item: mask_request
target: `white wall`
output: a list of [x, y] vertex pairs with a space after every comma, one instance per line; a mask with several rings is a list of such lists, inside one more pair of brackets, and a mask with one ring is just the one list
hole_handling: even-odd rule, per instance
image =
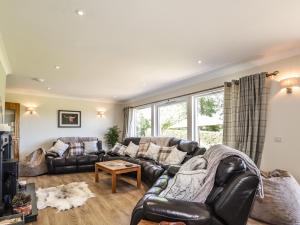
[[[59, 137], [68, 136], [94, 136], [102, 139], [107, 129], [113, 125], [117, 125], [122, 129], [123, 118], [122, 109], [123, 109], [122, 105], [113, 103], [105, 103], [73, 99], [50, 97], [34, 96], [10, 93], [6, 93], [6, 101], [10, 102], [21, 103], [20, 128], [20, 155], [23, 157], [40, 146], [44, 147], [46, 150], [50, 147], [53, 141]], [[81, 128], [57, 128], [57, 110], [72, 110], [81, 111]], [[36, 114], [31, 115], [25, 111], [26, 106], [36, 105]], [[104, 118], [97, 118], [96, 113], [97, 109], [104, 109], [106, 110]]]
[[[272, 72], [276, 70], [280, 70], [280, 76], [276, 76], [276, 80], [272, 80], [270, 99], [268, 113], [268, 118], [267, 131], [261, 168], [265, 170], [272, 170], [278, 168], [288, 170], [300, 181], [300, 109], [300, 89], [298, 88], [294, 89], [294, 93], [290, 95], [287, 95], [284, 90], [281, 90], [277, 80], [283, 77], [289, 76], [292, 74], [296, 74], [300, 75], [300, 56], [297, 56], [271, 63], [266, 65], [254, 67], [253, 69], [239, 72], [232, 74], [220, 74], [222, 77], [197, 83], [196, 84], [171, 90], [166, 90], [154, 96], [150, 96], [142, 99], [127, 102], [127, 105], [132, 105], [132, 106], [162, 99], [169, 98], [183, 94], [206, 89], [222, 85], [225, 81], [229, 81], [244, 76], [263, 71]], [[283, 138], [281, 142], [275, 142], [275, 137]], [[215, 72], [212, 76], [216, 75], [217, 72]]]

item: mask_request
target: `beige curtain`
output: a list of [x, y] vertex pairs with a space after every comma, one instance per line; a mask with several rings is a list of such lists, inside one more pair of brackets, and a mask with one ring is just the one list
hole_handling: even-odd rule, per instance
[[260, 73], [240, 78], [238, 82], [236, 81], [231, 82], [231, 85], [225, 82], [224, 99], [224, 143], [245, 153], [259, 166], [260, 165], [265, 138], [266, 129], [267, 111], [269, 87], [269, 82], [267, 82], [266, 73]]
[[124, 111], [124, 118], [123, 131], [122, 140], [124, 140], [126, 138], [131, 136], [132, 134], [132, 130], [133, 114], [133, 108], [131, 107], [125, 107], [123, 111]]

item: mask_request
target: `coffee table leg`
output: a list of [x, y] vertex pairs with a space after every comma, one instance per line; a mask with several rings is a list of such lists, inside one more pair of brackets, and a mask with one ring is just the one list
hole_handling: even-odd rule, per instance
[[114, 173], [112, 173], [112, 193], [116, 193], [116, 189], [117, 175]]
[[98, 175], [99, 171], [97, 166], [95, 166], [95, 182], [98, 182], [99, 180], [99, 173]]
[[137, 187], [140, 188], [141, 186], [141, 168], [139, 167], [137, 171]]

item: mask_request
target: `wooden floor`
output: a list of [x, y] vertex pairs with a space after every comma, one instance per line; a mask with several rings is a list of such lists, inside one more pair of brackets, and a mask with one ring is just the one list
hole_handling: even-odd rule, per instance
[[[140, 189], [136, 189], [136, 181], [126, 177], [119, 177], [117, 185], [117, 193], [113, 194], [111, 192], [111, 176], [100, 172], [98, 184], [94, 182], [94, 173], [75, 173], [77, 174], [55, 175], [46, 175], [33, 178], [27, 178], [27, 182], [34, 182], [36, 186], [42, 188], [83, 181], [88, 184], [91, 191], [96, 194], [96, 197], [89, 199], [83, 206], [62, 212], [57, 212], [57, 210], [52, 208], [47, 208], [39, 211], [38, 221], [28, 225], [129, 225], [132, 211], [138, 200], [142, 197], [145, 192], [144, 186]], [[248, 225], [264, 225], [264, 224], [249, 220]]]

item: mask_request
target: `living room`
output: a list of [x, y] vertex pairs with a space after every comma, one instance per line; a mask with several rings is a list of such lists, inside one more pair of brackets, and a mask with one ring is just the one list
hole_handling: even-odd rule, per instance
[[[204, 224], [219, 225], [300, 224], [300, 172], [298, 162], [300, 155], [298, 146], [300, 117], [300, 30], [299, 1], [264, 0], [247, 2], [202, 0], [189, 2], [177, 1], [83, 1], [31, 0], [27, 1], [3, 0], [0, 4], [0, 124], [1, 147], [0, 224], [124, 224], [137, 225], [174, 224], [181, 225]], [[22, 197], [29, 202], [20, 205]]]

